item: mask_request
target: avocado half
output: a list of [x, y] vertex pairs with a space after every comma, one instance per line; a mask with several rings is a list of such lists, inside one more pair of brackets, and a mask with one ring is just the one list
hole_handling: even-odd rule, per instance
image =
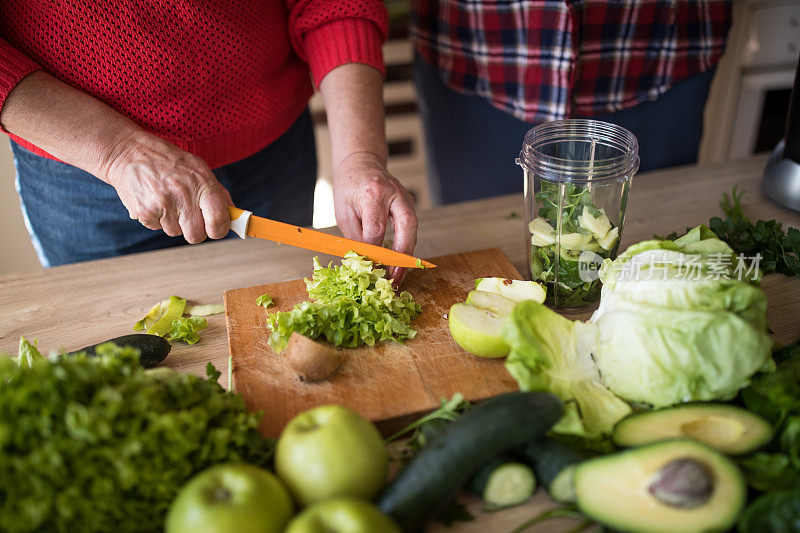
[[589, 460], [576, 467], [574, 479], [577, 505], [586, 516], [617, 530], [632, 533], [692, 533], [724, 531], [733, 526], [746, 502], [746, 484], [738, 468], [731, 460], [712, 448], [689, 439], [679, 439], [660, 442]]
[[631, 415], [618, 423], [614, 430], [613, 439], [616, 444], [623, 447], [637, 446], [666, 439], [687, 437], [703, 443], [725, 453], [734, 455], [748, 453], [761, 447], [772, 439], [772, 427], [766, 420], [751, 412], [734, 406], [709, 403], [697, 403]]

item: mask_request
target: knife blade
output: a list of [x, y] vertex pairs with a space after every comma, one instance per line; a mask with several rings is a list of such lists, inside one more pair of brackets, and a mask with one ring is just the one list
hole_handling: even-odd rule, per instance
[[247, 236], [264, 239], [305, 249], [342, 257], [349, 251], [355, 252], [374, 262], [385, 265], [409, 268], [435, 268], [436, 265], [412, 256], [381, 247], [277, 221], [256, 216], [249, 211], [233, 207], [228, 207], [231, 220], [231, 230], [242, 238]]

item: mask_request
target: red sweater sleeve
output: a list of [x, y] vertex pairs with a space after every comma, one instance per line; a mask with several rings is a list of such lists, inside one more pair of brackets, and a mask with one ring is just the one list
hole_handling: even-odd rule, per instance
[[294, 48], [303, 61], [309, 64], [314, 81], [317, 86], [327, 73], [338, 66], [348, 63], [360, 63], [372, 66], [385, 74], [381, 45], [388, 35], [388, 15], [382, 0], [287, 0], [289, 11], [289, 31]]
[[42, 68], [38, 64], [15, 48], [5, 40], [0, 39], [0, 112], [9, 94], [22, 79], [29, 74]]

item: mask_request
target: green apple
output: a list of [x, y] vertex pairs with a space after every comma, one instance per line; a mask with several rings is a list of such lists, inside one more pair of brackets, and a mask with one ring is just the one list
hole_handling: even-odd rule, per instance
[[487, 309], [500, 316], [504, 317], [509, 315], [513, 310], [517, 303], [507, 298], [496, 293], [479, 290], [470, 291], [465, 302], [476, 307]]
[[505, 357], [509, 351], [509, 347], [501, 337], [501, 330], [507, 314], [501, 315], [489, 309], [478, 307], [465, 303], [456, 303], [449, 310], [448, 322], [451, 335], [458, 345], [471, 354], [482, 357]]
[[476, 290], [494, 293], [498, 294], [518, 303], [527, 300], [533, 300], [539, 303], [544, 302], [546, 294], [545, 288], [540, 284], [534, 281], [512, 280], [504, 278], [492, 277], [490, 278], [480, 278], [476, 280]]
[[282, 478], [297, 501], [304, 506], [325, 499], [341, 496], [352, 496], [370, 499], [378, 493], [385, 479], [388, 465], [388, 453], [379, 432], [374, 425], [353, 411], [339, 405], [326, 405], [310, 409], [295, 416], [284, 429], [278, 441], [275, 452], [275, 472]]
[[285, 533], [401, 533], [400, 528], [387, 516], [382, 513], [372, 504], [362, 499], [349, 497], [341, 497], [327, 500], [313, 504], [297, 516], [289, 525]]
[[211, 467], [199, 473], [187, 482], [171, 505], [166, 518], [165, 533], [281, 533], [292, 516], [294, 509], [289, 492], [277, 477], [265, 469], [253, 465], [243, 464], [223, 464]]

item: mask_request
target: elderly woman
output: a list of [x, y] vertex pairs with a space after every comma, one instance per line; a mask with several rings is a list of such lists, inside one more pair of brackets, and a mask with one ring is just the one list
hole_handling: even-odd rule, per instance
[[346, 237], [381, 244], [388, 222], [393, 222], [395, 250], [411, 253], [416, 243], [416, 218], [411, 196], [386, 170], [387, 151], [383, 125], [381, 44], [387, 34], [387, 16], [381, 0], [177, 0], [79, 0], [51, 3], [19, 0], [0, 3], [0, 125], [10, 136], [17, 169], [17, 187], [29, 232], [43, 265], [49, 266], [225, 237], [229, 228], [227, 206], [233, 204], [264, 216], [299, 225], [311, 224], [316, 165], [313, 133], [307, 103], [315, 83], [325, 102], [332, 141], [335, 211], [339, 225]]

